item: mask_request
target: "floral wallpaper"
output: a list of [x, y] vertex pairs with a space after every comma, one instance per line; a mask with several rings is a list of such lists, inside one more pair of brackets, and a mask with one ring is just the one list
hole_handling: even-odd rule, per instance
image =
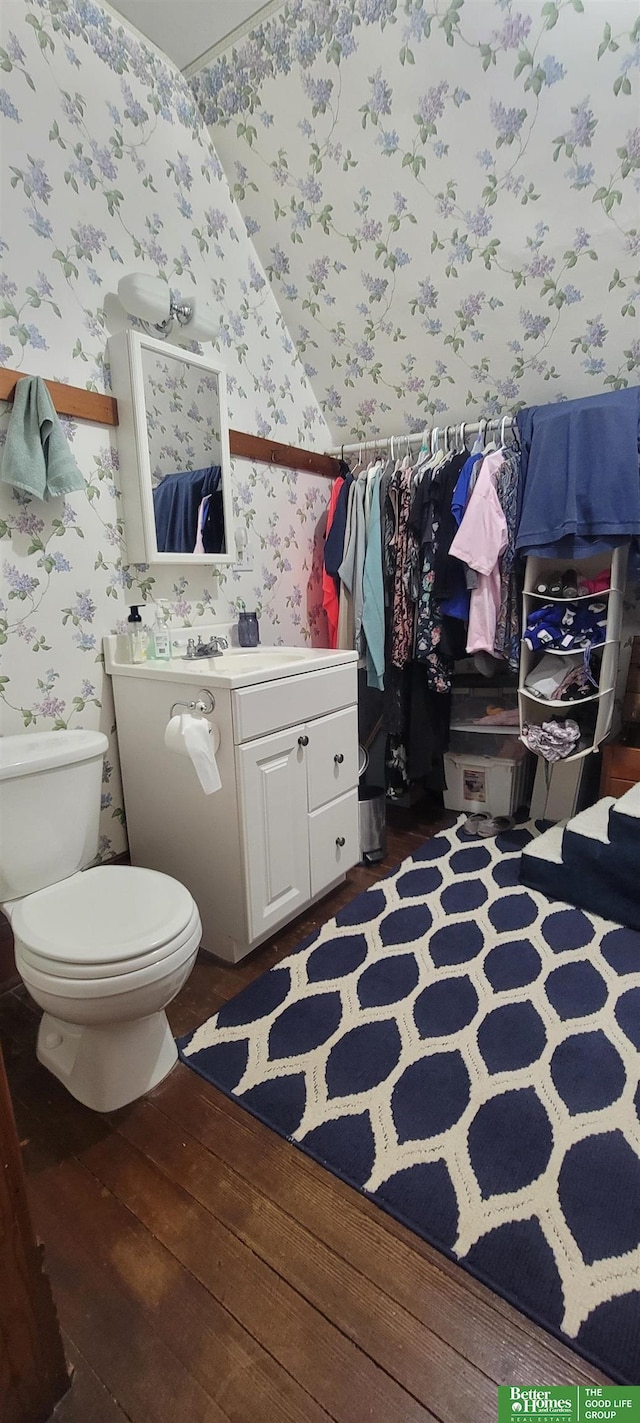
[[192, 86], [296, 345], [336, 439], [420, 429], [426, 424], [504, 413], [525, 405], [581, 396], [639, 381], [640, 353], [638, 330], [640, 125], [639, 120], [640, 21], [636, 0], [290, 0], [249, 36], [192, 78]]
[[218, 391], [218, 380], [215, 374], [171, 357], [161, 356], [144, 349], [142, 355], [146, 418], [152, 477], [155, 482], [170, 474], [203, 468], [221, 463]]
[[[221, 313], [216, 346], [228, 375], [229, 415], [235, 427], [324, 450], [329, 433], [191, 94], [179, 73], [92, 0], [11, 0], [1, 6], [0, 101], [5, 169], [0, 227], [0, 363], [99, 391], [109, 389], [106, 349], [109, 303], [122, 273], [138, 269], [159, 276], [179, 294], [196, 290]], [[199, 570], [180, 577], [163, 568], [158, 576], [125, 564], [116, 438], [108, 428], [65, 419], [65, 429], [87, 483], [86, 491], [49, 504], [28, 500], [0, 484], [0, 614], [2, 731], [101, 726], [112, 738], [105, 773], [100, 854], [123, 851], [126, 841], [109, 681], [102, 671], [101, 638], [124, 627], [127, 604], [168, 597], [178, 624], [233, 617], [240, 606], [259, 608], [263, 641], [325, 640], [317, 572], [318, 530], [329, 497], [326, 479], [236, 461], [233, 482], [234, 517], [249, 529], [250, 572]], [[10, 407], [0, 407], [0, 439], [5, 431]]]

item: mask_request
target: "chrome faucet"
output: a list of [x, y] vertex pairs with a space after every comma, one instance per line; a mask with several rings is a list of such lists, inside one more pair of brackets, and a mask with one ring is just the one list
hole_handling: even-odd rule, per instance
[[228, 642], [226, 638], [215, 636], [207, 643], [203, 642], [201, 635], [198, 635], [198, 640], [196, 644], [193, 639], [188, 638], [185, 660], [192, 660], [207, 657], [215, 657], [221, 655], [224, 650], [228, 648]]

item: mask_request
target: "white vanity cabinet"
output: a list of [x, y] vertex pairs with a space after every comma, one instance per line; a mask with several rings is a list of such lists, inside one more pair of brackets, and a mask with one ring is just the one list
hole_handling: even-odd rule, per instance
[[[237, 756], [242, 812], [243, 837], [247, 874], [249, 934], [253, 941], [270, 932], [334, 883], [359, 858], [357, 780], [357, 715], [354, 707], [239, 746]], [[336, 746], [329, 766], [326, 741]]]
[[[112, 675], [131, 862], [174, 875], [188, 887], [198, 904], [203, 924], [203, 948], [234, 963], [341, 880], [359, 858], [357, 689], [356, 654], [324, 654], [318, 668], [311, 658], [302, 671], [248, 683], [246, 677], [224, 677], [224, 666], [240, 666], [231, 656], [187, 669], [183, 661], [137, 667], [120, 663], [107, 646], [107, 669]], [[223, 789], [206, 797], [189, 759], [166, 750], [163, 734], [173, 705], [196, 700], [199, 688], [212, 691], [216, 706], [208, 719], [221, 732], [217, 758]]]

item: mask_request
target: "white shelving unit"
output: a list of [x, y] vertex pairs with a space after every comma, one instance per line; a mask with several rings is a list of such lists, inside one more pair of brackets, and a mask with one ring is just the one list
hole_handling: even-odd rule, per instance
[[546, 647], [533, 651], [522, 641], [518, 692], [521, 739], [524, 724], [539, 725], [552, 718], [569, 718], [590, 722], [589, 743], [581, 746], [574, 754], [563, 759], [562, 765], [584, 758], [596, 750], [610, 730], [614, 710], [616, 679], [619, 659], [628, 544], [610, 552], [575, 561], [571, 566], [578, 578], [593, 578], [605, 568], [610, 569], [610, 588], [600, 593], [580, 595], [576, 598], [556, 598], [534, 591], [539, 583], [566, 571], [568, 564], [532, 556], [527, 559], [523, 597], [523, 633], [532, 610], [546, 603], [570, 604], [593, 601], [604, 602], [607, 606], [606, 639], [597, 647], [600, 663], [599, 683], [592, 696], [574, 701], [542, 700], [525, 686], [528, 676], [544, 655], [574, 656], [577, 664], [582, 654], [580, 650], [569, 654], [562, 649]]

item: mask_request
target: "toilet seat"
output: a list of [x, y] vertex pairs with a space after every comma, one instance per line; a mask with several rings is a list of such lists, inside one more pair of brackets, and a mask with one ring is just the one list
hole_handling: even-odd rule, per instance
[[156, 871], [125, 866], [105, 866], [88, 870], [26, 897], [16, 907], [12, 919], [20, 962], [48, 978], [73, 980], [77, 983], [93, 981], [98, 992], [98, 980], [114, 980], [156, 965], [155, 975], [163, 972], [166, 960], [176, 958], [184, 948], [192, 952], [192, 939], [199, 926], [198, 910], [188, 890], [177, 881]]

